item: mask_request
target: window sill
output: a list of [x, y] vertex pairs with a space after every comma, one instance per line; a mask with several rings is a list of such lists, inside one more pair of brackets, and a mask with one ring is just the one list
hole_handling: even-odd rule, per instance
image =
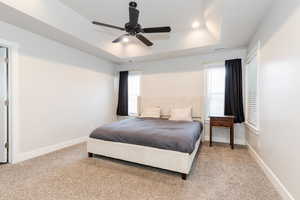
[[132, 118], [136, 117], [140, 117], [139, 116], [138, 114], [129, 114], [128, 117], [134, 117]]
[[260, 130], [254, 126], [247, 122], [245, 122], [245, 124], [246, 128], [247, 128], [253, 133], [256, 135], [259, 135]]

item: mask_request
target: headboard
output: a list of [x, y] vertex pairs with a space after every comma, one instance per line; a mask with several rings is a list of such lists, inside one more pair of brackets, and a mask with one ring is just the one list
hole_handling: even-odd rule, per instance
[[203, 119], [204, 110], [203, 109], [203, 100], [204, 98], [200, 96], [196, 97], [165, 97], [161, 98], [147, 97], [139, 97], [138, 103], [139, 105], [139, 114], [142, 112], [143, 108], [148, 107], [152, 107], [159, 106], [161, 109], [161, 118], [165, 118], [169, 117], [171, 108], [185, 108], [189, 106], [192, 106], [192, 117], [195, 118], [199, 119]]

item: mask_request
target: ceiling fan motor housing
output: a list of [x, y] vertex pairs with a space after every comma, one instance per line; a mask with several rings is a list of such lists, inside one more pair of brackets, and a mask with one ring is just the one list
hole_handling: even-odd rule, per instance
[[129, 4], [130, 7], [132, 7], [136, 8], [137, 7], [137, 3], [133, 1], [132, 0]]
[[133, 36], [141, 32], [141, 25], [139, 24], [135, 25], [137, 26], [132, 27], [132, 23], [131, 25], [129, 22], [125, 24], [125, 28], [126, 32], [127, 32], [131, 35]]

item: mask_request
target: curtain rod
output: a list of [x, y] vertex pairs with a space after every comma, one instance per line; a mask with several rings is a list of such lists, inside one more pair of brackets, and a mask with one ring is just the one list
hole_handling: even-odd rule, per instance
[[127, 71], [142, 71], [144, 70], [138, 69], [126, 69], [128, 70], [124, 69], [126, 70], [119, 70], [116, 72]]

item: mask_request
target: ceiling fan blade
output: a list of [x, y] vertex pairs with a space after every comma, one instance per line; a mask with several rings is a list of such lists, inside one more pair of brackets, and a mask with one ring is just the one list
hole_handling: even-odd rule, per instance
[[164, 33], [171, 32], [171, 28], [169, 27], [154, 27], [150, 28], [146, 28], [142, 29], [143, 33]]
[[137, 9], [133, 7], [129, 7], [129, 21], [130, 25], [134, 27], [135, 26], [138, 24], [139, 13], [139, 9], [138, 11]]
[[146, 45], [148, 46], [152, 46], [154, 44], [142, 35], [141, 34], [137, 34], [136, 37], [142, 42]]
[[120, 30], [125, 31], [125, 28], [120, 27], [112, 25], [102, 23], [95, 21], [91, 22], [95, 25], [104, 26], [105, 27], [112, 28]]
[[113, 43], [117, 43], [122, 41], [124, 37], [129, 36], [129, 34], [124, 34], [122, 35], [116, 39], [111, 42]]

